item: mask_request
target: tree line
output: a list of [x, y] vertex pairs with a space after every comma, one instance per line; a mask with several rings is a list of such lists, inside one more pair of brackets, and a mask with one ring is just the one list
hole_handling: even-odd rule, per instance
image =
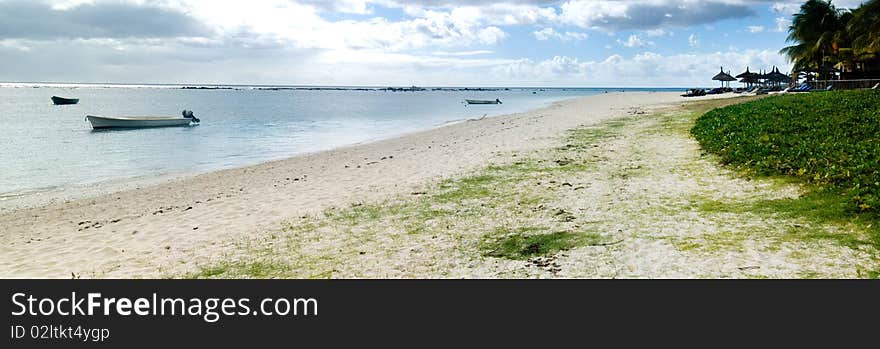
[[880, 0], [867, 0], [855, 9], [839, 9], [829, 0], [808, 0], [800, 7], [800, 11], [793, 16], [787, 41], [793, 45], [783, 48], [780, 52], [788, 57], [794, 64], [793, 71], [803, 71], [815, 73], [825, 77], [839, 69], [844, 78], [880, 78], [880, 22]]

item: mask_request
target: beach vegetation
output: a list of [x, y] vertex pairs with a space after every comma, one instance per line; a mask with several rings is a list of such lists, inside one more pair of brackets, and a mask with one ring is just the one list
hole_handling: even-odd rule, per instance
[[[876, 220], [880, 207], [880, 92], [868, 90], [777, 96], [709, 111], [698, 119], [691, 132], [706, 151], [718, 156], [720, 161], [749, 176], [785, 176], [798, 179], [811, 185], [811, 193], [795, 200], [784, 200], [759, 203], [743, 209], [774, 212], [782, 214], [796, 212], [817, 221]], [[874, 242], [879, 239], [875, 233]]]
[[500, 228], [492, 234], [488, 235], [481, 245], [484, 255], [494, 257], [521, 260], [550, 255], [584, 245], [599, 244], [603, 239], [601, 235], [594, 233], [560, 231], [552, 232], [547, 232], [547, 228], [531, 227], [523, 227], [518, 229]]
[[279, 261], [273, 261], [261, 259], [248, 260], [250, 261], [238, 260], [226, 260], [200, 267], [197, 271], [186, 276], [186, 278], [196, 279], [219, 278], [251, 278], [262, 279], [275, 277], [287, 274], [290, 268], [289, 264]]

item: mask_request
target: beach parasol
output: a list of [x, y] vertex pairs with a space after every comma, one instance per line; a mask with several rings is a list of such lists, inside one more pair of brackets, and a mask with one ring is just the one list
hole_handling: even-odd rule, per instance
[[755, 73], [750, 72], [749, 67], [747, 67], [746, 71], [736, 76], [736, 78], [754, 78]]
[[771, 73], [767, 74], [767, 78], [771, 81], [781, 83], [789, 83], [791, 80], [789, 76], [781, 73], [778, 69], [775, 65]]
[[744, 83], [749, 85], [753, 84], [757, 82], [757, 77], [756, 79], [757, 74], [755, 73], [750, 72], [750, 68], [748, 66], [746, 70], [746, 71], [736, 76], [736, 78], [739, 78], [741, 83]]
[[733, 81], [737, 81], [737, 78], [735, 78], [727, 73], [723, 72], [723, 67], [721, 67], [721, 72], [713, 77], [712, 80], [721, 81], [721, 86], [724, 87], [724, 83], [727, 82]]

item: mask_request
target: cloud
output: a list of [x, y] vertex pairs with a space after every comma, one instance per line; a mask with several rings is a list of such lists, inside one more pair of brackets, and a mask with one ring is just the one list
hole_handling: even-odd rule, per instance
[[654, 45], [654, 43], [650, 41], [646, 41], [642, 39], [639, 35], [633, 34], [628, 37], [627, 41], [622, 41], [621, 39], [617, 39], [617, 43], [625, 47], [631, 48], [635, 48]]
[[771, 5], [771, 10], [778, 14], [787, 15], [785, 16], [790, 16], [798, 12], [803, 2], [776, 2]]
[[784, 17], [779, 17], [775, 19], [776, 27], [775, 26], [775, 31], [780, 32], [787, 32], [792, 23], [792, 20], [788, 18]]
[[[789, 17], [794, 14], [799, 12], [801, 7], [805, 2], [805, 0], [792, 0], [788, 1], [776, 1], [772, 3], [770, 7], [773, 12], [779, 14]], [[856, 8], [867, 0], [833, 0], [833, 4], [840, 9], [849, 9]]]
[[673, 36], [675, 32], [668, 31], [661, 28], [656, 29], [646, 30], [645, 33], [646, 34], [650, 37], [652, 37]]
[[533, 34], [537, 40], [541, 41], [545, 41], [555, 39], [563, 42], [576, 41], [586, 40], [589, 36], [585, 33], [577, 32], [569, 32], [569, 31], [562, 33], [556, 31], [552, 28], [548, 27], [538, 31], [534, 31]]
[[[616, 42], [628, 48], [652, 47], [654, 37], [671, 36], [674, 28], [704, 27], [721, 20], [754, 16], [756, 8], [766, 11], [777, 3], [801, 3], [796, 1], [734, 0], [519, 0], [496, 1], [408, 0], [259, 0], [237, 1], [187, 0], [0, 0], [0, 75], [9, 80], [44, 80], [142, 82], [212, 82], [216, 83], [391, 84], [529, 84], [533, 80], [583, 85], [565, 74], [584, 77], [582, 67], [619, 69], [620, 75], [653, 73], [640, 77], [646, 86], [670, 78], [641, 64], [681, 63], [663, 47], [655, 48], [665, 54], [647, 52], [628, 57], [613, 54], [599, 61], [563, 56], [552, 59], [522, 47], [522, 40], [546, 40], [548, 46], [586, 40], [591, 29], [610, 34], [626, 30]], [[698, 34], [691, 34], [688, 41], [692, 48], [699, 46]], [[484, 72], [488, 70], [511, 71], [494, 77]], [[586, 76], [601, 78], [606, 73], [592, 70]], [[759, 54], [763, 51], [744, 51], [740, 54]], [[687, 56], [700, 60], [705, 55]]]
[[23, 52], [27, 52], [31, 51], [31, 47], [28, 46], [19, 40], [13, 39], [4, 39], [0, 41], [0, 49], [10, 49], [19, 51]]
[[128, 38], [132, 37], [149, 38], [211, 35], [210, 30], [193, 18], [184, 13], [146, 4], [119, 2], [96, 3], [92, 1], [84, 1], [64, 2], [53, 4], [46, 2], [13, 0], [0, 2], [0, 38], [33, 39], [109, 38]]
[[622, 0], [610, 1], [572, 0], [566, 2], [561, 5], [560, 21], [565, 24], [574, 25], [584, 28], [600, 29], [613, 31], [633, 29], [644, 30], [673, 27], [685, 27], [714, 22], [726, 19], [750, 17], [756, 15], [746, 2], [736, 1], [710, 0], [706, 1], [688, 0], [652, 0], [648, 1]]
[[743, 70], [748, 66], [753, 68], [779, 66], [784, 71], [789, 69], [786, 59], [774, 51], [765, 50], [761, 51], [755, 50], [737, 51], [732, 50], [725, 52], [719, 52], [703, 54], [681, 54], [668, 56], [650, 52], [645, 52], [628, 57], [613, 54], [603, 60], [587, 61], [565, 56], [558, 56], [542, 61], [523, 59], [497, 67], [492, 71], [496, 74], [503, 75], [512, 80], [533, 81], [550, 85], [566, 85], [586, 83], [593, 86], [647, 86], [651, 85], [677, 87], [700, 86], [707, 86], [712, 83], [711, 79], [721, 65], [736, 71]]
[[369, 5], [370, 1], [366, 0], [336, 0], [332, 1], [320, 0], [299, 0], [300, 3], [313, 6], [318, 10], [322, 12], [333, 12], [365, 15], [373, 12]]
[[439, 56], [454, 56], [459, 57], [464, 56], [468, 56], [485, 55], [494, 53], [490, 50], [476, 50], [472, 51], [458, 51], [454, 52], [442, 51], [436, 51], [432, 52], [432, 55]]
[[757, 34], [755, 33], [760, 33], [764, 32], [765, 28], [764, 26], [750, 26], [746, 28], [750, 33]]

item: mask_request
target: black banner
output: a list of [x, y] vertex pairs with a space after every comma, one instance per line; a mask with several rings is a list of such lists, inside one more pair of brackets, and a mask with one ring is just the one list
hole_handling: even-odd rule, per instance
[[6, 342], [15, 347], [78, 346], [129, 347], [184, 346], [248, 346], [275, 343], [299, 346], [308, 344], [328, 346], [348, 343], [418, 347], [429, 343], [470, 347], [479, 342], [494, 347], [510, 344], [544, 345], [572, 340], [576, 343], [654, 343], [707, 337], [735, 339], [763, 335], [794, 341], [845, 332], [834, 344], [875, 338], [880, 307], [880, 281], [716, 281], [458, 280], [329, 280], [2, 280]]

